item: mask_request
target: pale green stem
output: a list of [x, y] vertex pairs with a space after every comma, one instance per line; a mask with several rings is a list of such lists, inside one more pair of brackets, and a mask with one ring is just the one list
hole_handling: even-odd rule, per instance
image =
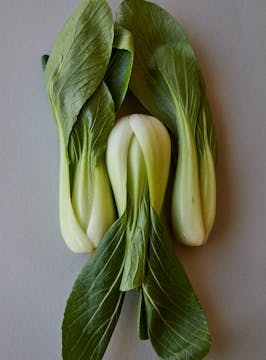
[[211, 151], [209, 145], [207, 141], [205, 141], [203, 152], [203, 155], [200, 162], [200, 166], [201, 172], [200, 170], [201, 177], [200, 175], [201, 196], [202, 204], [203, 216], [205, 231], [205, 240], [206, 242], [213, 226], [215, 218], [216, 210], [216, 185], [215, 168], [213, 159]]
[[91, 172], [90, 165], [88, 157], [88, 138], [87, 127], [84, 125], [83, 134], [84, 132], [83, 141], [81, 155], [75, 170], [74, 177], [72, 192], [72, 201], [73, 209], [80, 224], [85, 233], [90, 216], [92, 190], [91, 181]]
[[182, 110], [180, 110], [178, 120], [179, 142], [179, 150], [178, 161], [174, 185], [172, 207], [172, 222], [174, 230], [181, 241], [186, 244], [192, 246], [196, 246], [200, 245], [204, 242], [205, 236], [204, 226], [202, 216], [201, 200], [200, 196], [198, 160], [196, 147], [192, 131], [186, 118]]
[[70, 184], [69, 173], [68, 160], [68, 156], [63, 139], [63, 137], [61, 133], [59, 129], [60, 147], [60, 175], [59, 198], [59, 205], [60, 221], [61, 231], [64, 239], [69, 248], [74, 252], [81, 253], [87, 253], [92, 252], [93, 248], [93, 244], [82, 229], [79, 223], [76, 218], [75, 214], [73, 210], [71, 199]]

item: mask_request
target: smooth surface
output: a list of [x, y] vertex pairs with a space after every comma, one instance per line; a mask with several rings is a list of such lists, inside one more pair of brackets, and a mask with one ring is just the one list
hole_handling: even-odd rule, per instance
[[[178, 246], [179, 254], [207, 313], [213, 337], [213, 346], [206, 360], [235, 360], [266, 359], [266, 317], [266, 144], [266, 4], [265, 0], [165, 0], [158, 3], [170, 11], [182, 24], [188, 33], [204, 74], [214, 114], [219, 144], [218, 187], [218, 205], [216, 226], [207, 245], [199, 249], [187, 249]], [[52, 120], [44, 88], [40, 57], [44, 53], [49, 51], [61, 26], [78, 2], [73, 0], [10, 0], [0, 2], [0, 114], [0, 166], [1, 170], [0, 237], [0, 358], [4, 360], [60, 360], [61, 342], [61, 323], [66, 299], [76, 276], [88, 257], [71, 253], [66, 247], [60, 235], [58, 213], [58, 171], [59, 167], [58, 144], [55, 127]], [[140, 342], [135, 334], [136, 298], [134, 294], [128, 294], [120, 321], [105, 356], [105, 360], [153, 360], [157, 359], [148, 342]], [[114, 10], [120, 1], [110, 1]]]

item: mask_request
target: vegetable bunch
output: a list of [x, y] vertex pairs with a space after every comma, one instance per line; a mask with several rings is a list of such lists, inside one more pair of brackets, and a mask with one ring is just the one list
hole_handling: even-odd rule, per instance
[[[149, 339], [160, 359], [198, 360], [204, 357], [210, 347], [210, 336], [205, 315], [184, 271], [176, 256], [167, 228], [163, 221], [166, 190], [172, 194], [171, 207], [172, 229], [177, 239], [190, 246], [201, 245], [206, 241], [213, 225], [215, 214], [215, 168], [217, 153], [214, 130], [204, 84], [194, 53], [180, 25], [164, 10], [155, 4], [142, 0], [124, 0], [119, 7], [114, 23], [107, 0], [84, 0], [77, 8], [62, 29], [50, 54], [43, 57], [46, 87], [51, 108], [57, 127], [60, 145], [60, 221], [62, 234], [69, 248], [75, 252], [93, 252], [77, 279], [67, 303], [62, 328], [62, 355], [64, 360], [100, 360], [103, 356], [119, 316], [126, 290], [137, 289], [139, 301], [137, 324], [140, 340]], [[129, 88], [151, 115], [131, 114], [117, 121], [118, 113]], [[174, 185], [168, 181], [169, 172], [174, 172]]]

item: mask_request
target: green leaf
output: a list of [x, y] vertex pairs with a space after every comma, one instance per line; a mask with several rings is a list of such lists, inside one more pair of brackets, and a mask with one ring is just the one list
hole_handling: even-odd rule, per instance
[[118, 9], [117, 13], [116, 22], [132, 33], [134, 44], [134, 61], [130, 83], [130, 89], [143, 105], [146, 108], [156, 117], [164, 122], [169, 129], [176, 134], [176, 112], [172, 97], [168, 87], [162, 79], [160, 72], [154, 68], [153, 56], [156, 50], [165, 45], [169, 44], [175, 47], [179, 41], [183, 43], [187, 41], [186, 35], [180, 26], [166, 11], [155, 4], [141, 0], [132, 1], [128, 0], [124, 0]]
[[76, 9], [64, 26], [58, 36], [46, 66], [45, 73], [45, 78], [48, 95], [57, 125], [61, 129], [65, 144], [67, 147], [69, 135], [80, 111], [84, 104], [88, 100], [98, 87], [102, 80], [106, 71], [111, 54], [114, 30], [111, 10], [106, 0], [84, 0]]
[[[125, 262], [122, 279], [120, 287], [120, 291], [128, 291], [139, 287], [143, 283], [145, 276], [146, 268], [147, 252], [150, 228], [149, 215], [149, 199], [148, 192], [147, 192], [140, 201], [137, 209], [133, 208], [133, 211], [128, 210], [129, 214], [127, 218], [127, 233], [125, 257]], [[134, 210], [138, 211], [134, 214]]]
[[112, 54], [105, 77], [105, 81], [113, 97], [115, 103], [116, 111], [118, 111], [123, 102], [127, 91], [132, 69], [134, 48], [133, 50], [133, 40], [130, 32], [120, 26], [115, 26], [113, 49]]
[[213, 158], [214, 163], [216, 166], [218, 156], [217, 143], [214, 125], [212, 115], [211, 109], [208, 101], [206, 89], [204, 81], [201, 75], [200, 77], [201, 99], [201, 105], [199, 113], [196, 132], [197, 136], [197, 146], [199, 154], [199, 157], [203, 155], [202, 149], [204, 148], [204, 142], [207, 142], [210, 148]]
[[118, 320], [123, 300], [124, 295], [119, 289], [121, 280], [124, 261], [125, 241], [125, 219], [123, 215], [116, 221], [108, 231], [101, 242], [99, 247], [95, 253], [89, 259], [82, 270], [76, 281], [66, 306], [62, 328], [62, 339], [63, 343], [62, 354], [64, 360], [100, 360], [103, 356], [115, 326]]
[[165, 230], [162, 226], [156, 213], [152, 210], [151, 215], [152, 228], [150, 237], [149, 254], [145, 281], [142, 287], [146, 310], [147, 326], [149, 338], [155, 350], [161, 359], [174, 360], [201, 360], [207, 353], [210, 346], [210, 336], [205, 316], [201, 306], [191, 286], [182, 266], [175, 255], [171, 242]]
[[86, 150], [89, 155], [89, 160], [93, 166], [97, 165], [104, 155], [106, 150], [108, 136], [115, 122], [115, 114], [114, 103], [110, 92], [104, 82], [102, 82], [91, 98], [86, 103], [82, 109], [78, 117], [78, 120], [74, 126], [70, 135], [69, 142], [70, 163], [75, 165], [78, 163], [83, 151], [84, 135], [87, 139]]
[[199, 164], [199, 172], [200, 186], [202, 205], [203, 216], [206, 234], [206, 237], [208, 237], [215, 221], [216, 205], [216, 191], [215, 168], [217, 161], [217, 145], [214, 126], [213, 124], [211, 110], [208, 101], [205, 87], [203, 79], [201, 79], [201, 86], [202, 98], [196, 131], [196, 135]]
[[[176, 113], [175, 118], [172, 119], [176, 127], [179, 138], [182, 131], [182, 127], [186, 125], [190, 126], [190, 132], [194, 135], [197, 123], [201, 97], [199, 82], [200, 79], [195, 57], [193, 52], [189, 44], [187, 42], [178, 44], [175, 46], [167, 44], [156, 49], [152, 58], [152, 65], [156, 71], [160, 74], [161, 82], [164, 82], [168, 89], [171, 95], [171, 100]], [[183, 113], [185, 117], [185, 124], [182, 124]]]

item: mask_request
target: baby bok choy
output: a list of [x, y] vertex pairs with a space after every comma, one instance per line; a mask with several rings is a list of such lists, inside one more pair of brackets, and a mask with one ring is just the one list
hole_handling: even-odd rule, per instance
[[197, 246], [203, 244], [207, 239], [214, 223], [216, 203], [216, 192], [215, 169], [217, 152], [214, 127], [203, 81], [197, 63], [195, 55], [184, 32], [178, 23], [166, 11], [155, 4], [142, 0], [131, 1], [124, 0], [117, 11], [117, 23], [132, 32], [134, 42], [135, 58], [130, 83], [130, 87], [133, 93], [150, 113], [163, 121], [173, 135], [173, 142], [178, 151], [178, 157], [177, 164], [173, 164], [175, 176], [172, 199], [172, 223], [174, 232], [180, 241], [191, 246]]
[[115, 212], [111, 190], [105, 166], [105, 153], [108, 136], [112, 128], [115, 118], [115, 105], [108, 87], [103, 80], [105, 76], [111, 56], [114, 33], [114, 27], [111, 10], [106, 0], [84, 0], [76, 9], [60, 32], [49, 57], [44, 58], [45, 74], [45, 81], [50, 104], [57, 127], [60, 145], [60, 192], [59, 196], [60, 222], [62, 234], [69, 248], [75, 252], [92, 252], [98, 245], [100, 240], [115, 218]]
[[107, 168], [118, 210], [118, 213], [121, 217], [125, 212], [127, 221], [126, 240], [126, 249], [125, 262], [122, 280], [120, 288], [123, 291], [133, 289], [141, 285], [145, 277], [147, 253], [150, 224], [150, 207], [159, 215], [161, 211], [167, 184], [170, 166], [170, 157], [171, 151], [170, 138], [166, 129], [159, 120], [151, 116], [134, 114], [123, 118], [116, 124], [109, 136], [107, 150]]

